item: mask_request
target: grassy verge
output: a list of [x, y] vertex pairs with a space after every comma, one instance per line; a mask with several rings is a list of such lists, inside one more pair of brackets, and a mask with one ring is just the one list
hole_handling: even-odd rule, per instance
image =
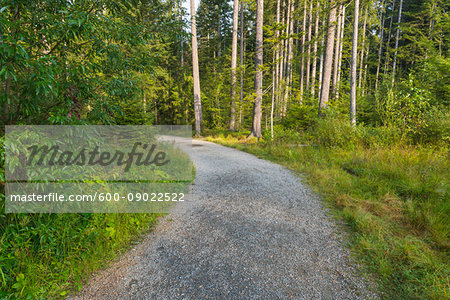
[[401, 144], [396, 146], [368, 147], [358, 144], [346, 147], [304, 146], [298, 141], [287, 140], [274, 142], [247, 140], [244, 135], [223, 133], [218, 133], [208, 136], [207, 140], [242, 150], [281, 164], [295, 171], [306, 175], [307, 183], [323, 196], [339, 217], [350, 226], [352, 251], [363, 262], [370, 272], [376, 274], [380, 284], [380, 292], [385, 298], [406, 299], [441, 299], [449, 297], [449, 220], [450, 204], [448, 200], [449, 188], [449, 172], [450, 166], [447, 151], [414, 147]]
[[127, 249], [133, 241], [136, 241], [141, 234], [151, 229], [156, 222], [158, 214], [12, 214], [8, 215], [0, 214], [2, 228], [0, 244], [1, 255], [0, 260], [0, 277], [1, 287], [0, 298], [40, 299], [61, 298], [71, 292], [78, 291], [87, 280], [91, 272], [106, 266], [108, 262]]

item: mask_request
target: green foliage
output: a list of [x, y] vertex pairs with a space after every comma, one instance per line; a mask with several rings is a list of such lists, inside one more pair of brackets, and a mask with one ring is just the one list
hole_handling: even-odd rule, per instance
[[317, 121], [317, 107], [309, 106], [294, 104], [289, 107], [289, 110], [286, 117], [281, 120], [281, 125], [286, 128], [299, 131], [308, 129], [313, 126], [314, 126]]
[[[0, 4], [1, 9], [0, 18], [2, 29], [0, 48], [0, 77], [4, 85], [0, 92], [0, 104], [2, 108], [0, 115], [0, 125], [9, 124], [61, 124], [78, 123], [81, 119], [96, 123], [110, 123], [115, 121], [115, 115], [125, 113], [120, 109], [125, 106], [118, 104], [133, 99], [142, 98], [143, 86], [136, 86], [136, 78], [154, 74], [156, 64], [168, 69], [176, 58], [168, 52], [175, 48], [169, 39], [179, 40], [179, 36], [172, 36], [181, 25], [174, 21], [175, 15], [166, 13], [169, 5], [159, 1], [86, 1], [74, 2], [54, 1], [44, 2], [3, 0]], [[145, 122], [151, 122], [151, 118], [146, 117]], [[136, 120], [141, 124], [144, 120]]]
[[[183, 29], [184, 23], [181, 19], [183, 12], [180, 6], [172, 11], [173, 2], [156, 0], [122, 1], [27, 1], [0, 0], [0, 134], [4, 131], [4, 125], [19, 124], [151, 124], [157, 115], [160, 123], [189, 122], [189, 100], [180, 93], [181, 89], [189, 90], [189, 79], [183, 73], [177, 55], [186, 35]], [[64, 298], [69, 293], [80, 289], [92, 271], [104, 266], [142, 233], [149, 229], [156, 221], [157, 214], [5, 214], [4, 175], [4, 135], [0, 135], [0, 298], [25, 299]], [[149, 110], [143, 109], [145, 100]]]
[[[275, 141], [280, 142], [290, 142], [294, 143], [299, 141], [301, 137], [301, 134], [295, 130], [287, 128], [283, 126], [279, 125], [274, 125], [273, 132], [273, 136]], [[262, 134], [262, 135], [265, 140], [271, 140], [271, 131], [269, 130], [264, 130]]]
[[426, 121], [426, 114], [430, 108], [430, 95], [428, 91], [419, 87], [418, 86], [413, 75], [410, 75], [409, 80], [402, 82], [399, 89], [395, 91], [391, 91], [383, 103], [383, 120], [385, 124], [394, 126], [400, 128], [404, 136], [413, 136], [427, 126]]
[[[124, 249], [143, 232], [156, 222], [157, 214], [11, 214], [5, 215], [2, 211], [0, 218], [1, 240], [0, 251], [2, 255], [0, 260], [1, 288], [0, 297], [14, 297], [22, 299], [53, 298], [58, 298], [81, 288], [81, 284], [85, 282], [89, 273], [98, 268], [106, 266], [107, 262]], [[4, 195], [1, 194], [0, 206], [4, 212]]]
[[[153, 213], [129, 214], [125, 213], [107, 214], [82, 213], [64, 214], [35, 214], [29, 213], [5, 214], [5, 157], [4, 137], [0, 137], [0, 144], [0, 254], [0, 299], [47, 299], [62, 298], [67, 294], [79, 291], [92, 272], [107, 265], [110, 261], [123, 251], [128, 249], [130, 244], [138, 239], [141, 234], [152, 228], [160, 214]], [[184, 163], [188, 159], [186, 154], [167, 145], [166, 151], [177, 151], [171, 156], [175, 159], [173, 172], [181, 172], [186, 169]], [[45, 137], [34, 136], [29, 134], [17, 135], [17, 143], [12, 150], [16, 153], [28, 150], [24, 147], [18, 147], [27, 138], [43, 140]], [[156, 176], [161, 179], [167, 179], [167, 172], [158, 168], [147, 170], [147, 177]], [[61, 170], [56, 173], [52, 172], [46, 172], [46, 178], [64, 178], [68, 170]], [[58, 144], [76, 144], [77, 140], [67, 139], [52, 141]], [[115, 192], [124, 193], [131, 192], [123, 185], [115, 187]], [[101, 137], [93, 137], [89, 142], [96, 144], [101, 143]], [[6, 169], [14, 169], [15, 165], [14, 160], [9, 160]], [[84, 193], [90, 194], [90, 186], [85, 185], [83, 189]], [[112, 187], [105, 184], [102, 188], [107, 192]], [[152, 188], [144, 184], [140, 188]], [[101, 180], [109, 176], [102, 174]], [[117, 170], [113, 170], [112, 175], [116, 174]], [[149, 141], [153, 138], [148, 136]]]
[[444, 117], [449, 114], [446, 105], [433, 103], [433, 97], [429, 90], [422, 86], [414, 75], [410, 74], [409, 79], [401, 82], [397, 88], [387, 90], [385, 97], [380, 99], [378, 105], [378, 113], [382, 123], [391, 128], [396, 128], [401, 131], [402, 138], [415, 143], [428, 143], [439, 144], [448, 142], [448, 124]]
[[450, 111], [444, 109], [440, 110], [434, 106], [427, 114], [426, 119], [427, 126], [421, 131], [416, 134], [415, 137], [416, 140], [426, 144], [437, 145], [450, 144]]

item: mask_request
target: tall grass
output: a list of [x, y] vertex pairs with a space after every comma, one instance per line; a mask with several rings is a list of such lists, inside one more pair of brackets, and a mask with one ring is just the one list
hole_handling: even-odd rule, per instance
[[279, 163], [293, 170], [307, 175], [305, 180], [325, 199], [336, 215], [347, 224], [353, 252], [367, 267], [367, 271], [376, 275], [380, 284], [380, 293], [383, 297], [393, 299], [441, 299], [449, 297], [450, 204], [449, 197], [449, 174], [450, 166], [447, 147], [415, 146], [405, 143], [395, 131], [384, 128], [365, 128], [361, 126], [355, 130], [337, 120], [332, 120], [322, 125], [320, 120], [313, 130], [300, 133], [279, 128], [273, 141], [267, 138], [259, 142], [246, 139], [246, 135], [217, 133], [209, 136], [208, 140], [237, 148]]

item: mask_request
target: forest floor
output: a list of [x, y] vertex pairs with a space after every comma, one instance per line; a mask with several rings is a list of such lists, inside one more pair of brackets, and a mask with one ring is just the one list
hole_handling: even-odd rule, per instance
[[119, 299], [128, 298], [139, 299], [222, 298], [226, 299], [247, 298], [345, 299], [376, 298], [374, 282], [363, 274], [350, 256], [349, 250], [344, 244], [347, 240], [341, 228], [329, 214], [317, 196], [294, 173], [279, 165], [240, 151], [204, 141], [194, 140], [192, 147], [182, 147], [191, 156], [196, 168], [196, 176], [185, 202], [174, 206], [172, 210], [143, 241], [110, 267], [95, 274], [76, 299]]

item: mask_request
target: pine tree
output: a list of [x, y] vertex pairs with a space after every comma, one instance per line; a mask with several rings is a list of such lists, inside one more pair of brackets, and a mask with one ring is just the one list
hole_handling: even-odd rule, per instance
[[357, 58], [358, 36], [359, 14], [359, 0], [355, 0], [354, 15], [353, 35], [352, 42], [352, 49], [351, 72], [351, 81], [350, 86], [351, 84], [350, 101], [350, 110], [351, 122], [352, 126], [356, 126], [356, 99], [357, 67]]
[[331, 0], [330, 3], [330, 11], [328, 17], [328, 26], [326, 43], [325, 52], [325, 56], [323, 70], [323, 76], [321, 88], [321, 95], [319, 105], [319, 115], [321, 115], [324, 109], [327, 105], [329, 98], [330, 87], [332, 68], [333, 58], [334, 42], [336, 27], [336, 5], [335, 1]]
[[229, 128], [231, 131], [235, 131], [235, 124], [236, 112], [235, 108], [236, 86], [236, 76], [237, 54], [237, 46], [238, 26], [239, 0], [234, 0], [233, 24], [232, 50], [231, 61], [231, 94], [230, 117], [230, 121]]
[[193, 73], [194, 95], [194, 102], [195, 124], [195, 135], [200, 135], [202, 128], [202, 112], [200, 90], [200, 80], [199, 76], [198, 55], [197, 35], [196, 28], [195, 7], [194, 0], [190, 0], [191, 20], [192, 44], [192, 55]]
[[261, 69], [263, 62], [263, 15], [264, 13], [263, 0], [258, 0], [257, 3], [256, 35], [256, 44], [255, 67], [255, 86], [256, 98], [254, 103], [253, 118], [253, 123], [252, 127], [251, 136], [259, 138], [261, 137], [261, 129], [262, 107], [262, 94], [263, 74]]

